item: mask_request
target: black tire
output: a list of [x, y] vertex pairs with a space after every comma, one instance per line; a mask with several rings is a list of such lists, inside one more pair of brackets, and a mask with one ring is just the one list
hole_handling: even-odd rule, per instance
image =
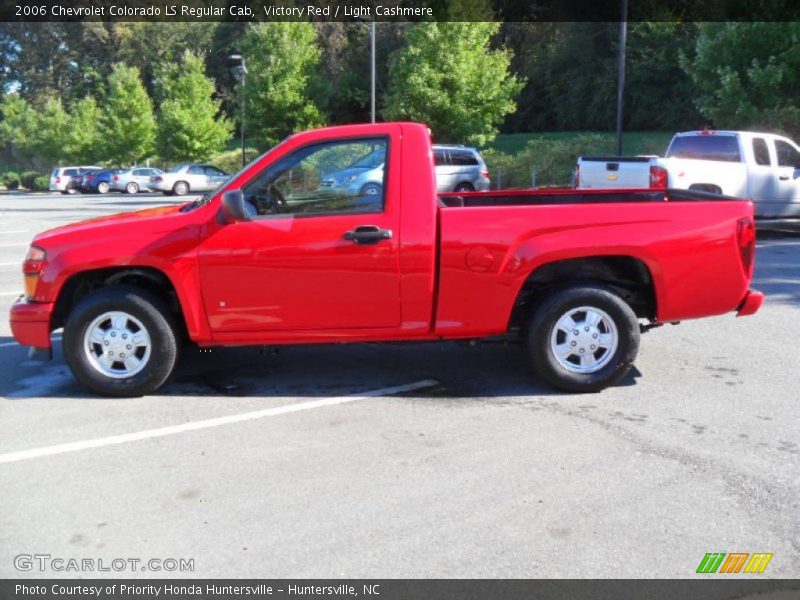
[[[597, 392], [617, 383], [628, 373], [637, 355], [640, 341], [640, 330], [636, 316], [628, 304], [610, 289], [598, 284], [585, 283], [562, 288], [553, 292], [541, 301], [533, 313], [528, 330], [528, 348], [534, 371], [551, 386], [570, 392]], [[609, 361], [597, 370], [589, 373], [579, 373], [562, 366], [551, 347], [551, 337], [560, 318], [571, 310], [583, 307], [599, 308], [612, 320], [617, 333], [616, 349], [607, 360], [602, 354], [598, 362]], [[596, 351], [602, 353], [602, 348]]]
[[[136, 397], [154, 392], [167, 380], [177, 361], [179, 346], [179, 328], [170, 315], [169, 309], [161, 299], [145, 290], [126, 285], [116, 285], [102, 288], [84, 297], [72, 310], [65, 324], [62, 343], [65, 359], [76, 379], [99, 394], [115, 397]], [[151, 343], [150, 356], [142, 370], [127, 378], [114, 378], [103, 374], [92, 365], [83, 346], [84, 335], [94, 319], [109, 311], [124, 311], [140, 321], [147, 330]]]
[[60, 194], [64, 195], [68, 195], [70, 192], [67, 190], [65, 190], [60, 192], [62, 193]]
[[139, 187], [137, 183], [133, 182], [129, 182], [125, 187], [125, 192], [129, 194], [137, 194], [139, 191]]
[[190, 192], [190, 187], [188, 183], [183, 181], [179, 181], [174, 184], [172, 191], [173, 195], [181, 196], [185, 195]]
[[456, 192], [470, 192], [474, 191], [474, 187], [469, 183], [463, 182], [457, 185], [454, 190]]

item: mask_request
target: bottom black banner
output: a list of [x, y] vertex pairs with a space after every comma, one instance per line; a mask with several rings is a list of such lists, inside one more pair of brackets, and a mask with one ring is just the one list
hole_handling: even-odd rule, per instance
[[620, 599], [709, 600], [737, 599], [780, 600], [800, 597], [800, 580], [715, 579], [704, 580], [385, 580], [290, 580], [286, 579], [266, 580], [253, 579], [157, 580], [67, 580], [0, 580], [0, 599], [29, 600], [226, 600], [242, 598], [253, 599], [330, 599], [373, 598], [383, 600], [415, 599], [436, 600], [502, 599], [557, 599], [616, 600]]

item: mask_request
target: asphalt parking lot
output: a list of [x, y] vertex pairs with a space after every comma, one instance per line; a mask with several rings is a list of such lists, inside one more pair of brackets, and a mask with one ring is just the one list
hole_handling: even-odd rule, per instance
[[[636, 369], [621, 386], [593, 395], [565, 395], [551, 390], [529, 375], [521, 349], [502, 345], [367, 345], [285, 348], [275, 355], [248, 348], [185, 353], [175, 378], [156, 396], [123, 400], [92, 397], [72, 379], [55, 342], [56, 359], [48, 364], [28, 360], [25, 350], [14, 343], [5, 316], [0, 327], [0, 577], [59, 577], [63, 572], [16, 569], [14, 557], [24, 553], [110, 561], [116, 558], [194, 559], [193, 572], [83, 572], [69, 576], [322, 577], [513, 577], [691, 577], [706, 552], [766, 552], [775, 554], [763, 577], [797, 577], [800, 573], [800, 354], [797, 343], [800, 320], [800, 235], [771, 234], [758, 242], [756, 286], [769, 294], [761, 313], [741, 320], [730, 315], [663, 327], [644, 335]], [[34, 233], [83, 218], [177, 201], [161, 195], [125, 196], [0, 195], [0, 302], [4, 315], [21, 288], [20, 262]], [[43, 455], [37, 449], [75, 442], [74, 451]]]

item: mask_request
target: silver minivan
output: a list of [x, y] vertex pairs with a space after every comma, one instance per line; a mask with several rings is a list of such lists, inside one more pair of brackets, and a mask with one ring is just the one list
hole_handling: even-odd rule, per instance
[[458, 145], [433, 145], [435, 170], [437, 182], [437, 192], [451, 192], [485, 191], [490, 189], [491, 183], [487, 166], [477, 149]]
[[[488, 191], [491, 183], [487, 166], [477, 149], [458, 145], [433, 145], [437, 192], [451, 192]], [[384, 174], [385, 148], [378, 148], [343, 169], [325, 174], [320, 184], [320, 191], [340, 194], [372, 196], [381, 194]]]

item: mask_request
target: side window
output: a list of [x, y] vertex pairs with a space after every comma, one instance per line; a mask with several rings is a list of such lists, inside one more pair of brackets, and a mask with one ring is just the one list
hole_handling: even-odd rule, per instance
[[768, 148], [766, 142], [763, 138], [754, 138], [752, 142], [753, 151], [756, 164], [766, 166], [770, 165], [770, 158]]
[[205, 173], [210, 176], [224, 176], [225, 174], [224, 172], [217, 168], [213, 166], [206, 166], [205, 169]]
[[478, 165], [477, 159], [472, 152], [464, 150], [457, 150], [455, 151], [451, 150], [450, 155], [451, 161], [453, 165], [464, 166], [474, 166]]
[[187, 173], [191, 175], [204, 175], [205, 171], [203, 167], [196, 165], [192, 165], [194, 166], [190, 166], [187, 170]]
[[445, 151], [438, 149], [434, 149], [434, 162], [435, 166], [442, 166], [447, 164], [446, 155]]
[[800, 154], [793, 146], [782, 140], [775, 140], [775, 144], [778, 162], [778, 166], [791, 167], [795, 168], [800, 167]]
[[72, 176], [78, 174], [79, 170], [80, 169], [67, 169], [64, 171], [64, 175], [67, 176]]
[[132, 175], [136, 177], [144, 177], [149, 175], [148, 171], [150, 171], [147, 169], [137, 169], [133, 170]]
[[294, 214], [324, 215], [333, 214], [381, 213], [385, 204], [386, 161], [388, 154], [388, 140], [384, 138], [365, 138], [324, 142], [303, 147], [270, 166], [243, 189], [245, 200], [251, 204], [258, 215]]

